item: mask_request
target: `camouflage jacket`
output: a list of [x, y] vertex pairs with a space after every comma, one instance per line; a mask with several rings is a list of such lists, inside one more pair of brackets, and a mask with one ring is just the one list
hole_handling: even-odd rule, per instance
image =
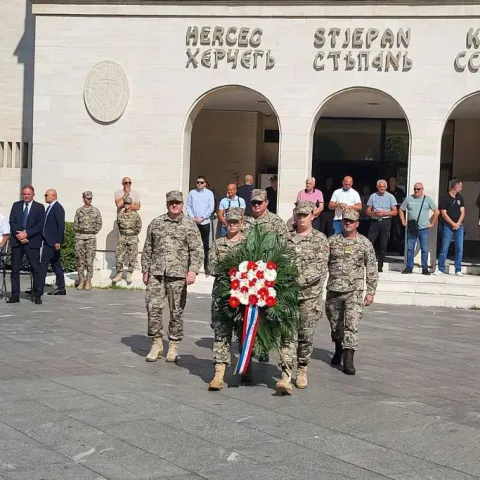
[[366, 293], [374, 295], [377, 287], [378, 279], [378, 272], [374, 248], [369, 240], [360, 234], [355, 239], [347, 239], [341, 234], [336, 234], [329, 238], [330, 249], [329, 268], [329, 278], [327, 284], [327, 289], [331, 291], [340, 292], [363, 291], [365, 283], [364, 276], [366, 271]]
[[281, 236], [286, 236], [288, 232], [285, 222], [277, 215], [268, 211], [262, 218], [256, 219], [250, 215], [245, 217], [243, 232], [247, 235], [252, 227], [256, 224], [260, 225], [264, 232], [269, 232], [273, 231], [277, 232]]
[[78, 239], [86, 239], [95, 238], [96, 234], [102, 229], [102, 219], [100, 211], [96, 207], [92, 206], [88, 208], [83, 206], [76, 210], [74, 221], [74, 230], [76, 234], [75, 237]]
[[119, 213], [117, 217], [117, 223], [120, 235], [133, 236], [137, 235], [140, 233], [142, 226], [142, 222], [140, 217], [137, 211], [131, 211], [127, 213], [123, 208]]
[[302, 236], [295, 233], [290, 233], [287, 238], [287, 248], [291, 252], [299, 271], [299, 283], [301, 288], [300, 299], [303, 300], [317, 298], [321, 301], [323, 288], [327, 275], [327, 268], [330, 248], [328, 240], [324, 234], [314, 229], [307, 236]]
[[148, 227], [144, 246], [141, 258], [142, 272], [154, 275], [162, 275], [179, 278], [186, 277], [189, 270], [198, 274], [204, 259], [204, 250], [199, 230], [193, 221], [183, 214], [174, 221], [165, 214], [155, 218]]
[[241, 238], [238, 242], [232, 242], [225, 237], [221, 237], [215, 241], [209, 251], [208, 269], [210, 274], [215, 276], [218, 275], [218, 262], [223, 259], [228, 252], [232, 249], [238, 246], [245, 240], [245, 236], [243, 234]]

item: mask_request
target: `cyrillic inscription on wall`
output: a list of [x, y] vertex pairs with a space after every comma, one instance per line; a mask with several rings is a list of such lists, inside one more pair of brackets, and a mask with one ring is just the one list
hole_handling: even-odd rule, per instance
[[358, 71], [374, 70], [387, 72], [392, 71], [399, 71], [406, 72], [412, 69], [413, 61], [407, 56], [411, 38], [411, 30], [401, 28], [396, 31], [387, 28], [383, 32], [375, 28], [351, 28], [342, 29], [334, 27], [329, 29], [319, 27], [314, 34], [314, 47], [319, 50], [315, 56], [312, 67], [317, 71], [333, 70]]
[[186, 34], [186, 52], [187, 58], [186, 69], [202, 67], [212, 69], [217, 69], [220, 63], [225, 63], [235, 70], [239, 66], [245, 69], [255, 69], [260, 68], [271, 71], [275, 64], [275, 60], [270, 51], [261, 49], [263, 30], [259, 28], [242, 27], [238, 28], [233, 26], [226, 28], [218, 26], [213, 27], [207, 26], [188, 26]]
[[454, 61], [454, 67], [457, 72], [464, 72], [467, 68], [472, 73], [477, 73], [480, 68], [480, 53], [479, 49], [480, 45], [480, 29], [476, 29], [470, 28], [466, 35], [466, 46], [467, 50], [458, 53]]

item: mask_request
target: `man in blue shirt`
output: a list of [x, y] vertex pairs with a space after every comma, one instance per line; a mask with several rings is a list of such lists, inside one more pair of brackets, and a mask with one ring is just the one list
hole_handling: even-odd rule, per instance
[[226, 221], [225, 217], [227, 212], [229, 208], [233, 207], [237, 207], [242, 208], [245, 212], [246, 205], [245, 200], [237, 195], [237, 187], [235, 183], [231, 183], [227, 185], [227, 196], [223, 198], [220, 202], [219, 207], [217, 214], [221, 226], [221, 230], [220, 234], [222, 237], [226, 236], [227, 231], [226, 228]]
[[199, 229], [204, 249], [204, 268], [206, 274], [207, 272], [209, 245], [210, 221], [215, 207], [214, 196], [212, 192], [206, 188], [206, 180], [204, 176], [198, 176], [196, 180], [196, 188], [189, 192], [187, 200], [187, 213], [190, 218], [192, 218], [197, 225]]
[[374, 246], [378, 236], [379, 238], [379, 247], [377, 253], [378, 272], [383, 272], [383, 265], [391, 228], [391, 218], [397, 215], [397, 202], [394, 196], [387, 191], [387, 182], [383, 179], [377, 180], [377, 192], [373, 193], [367, 202], [366, 214], [371, 218], [371, 222], [368, 238]]

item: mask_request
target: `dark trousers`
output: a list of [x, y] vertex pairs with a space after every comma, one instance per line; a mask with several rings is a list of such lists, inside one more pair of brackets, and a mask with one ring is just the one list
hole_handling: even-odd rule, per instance
[[65, 289], [65, 285], [64, 272], [61, 263], [61, 251], [57, 251], [54, 247], [51, 247], [44, 243], [42, 250], [41, 257], [41, 261], [42, 281], [40, 289], [42, 295], [44, 291], [46, 275], [47, 275], [48, 266], [51, 265], [52, 269], [55, 274], [56, 278], [56, 285], [58, 289]]
[[312, 222], [312, 227], [317, 230], [320, 231], [321, 231], [321, 229], [320, 214], [319, 216], [313, 219]]
[[398, 215], [391, 218], [391, 237], [396, 251], [398, 251], [399, 255], [404, 255], [405, 239], [405, 231], [403, 226]]
[[374, 245], [379, 236], [379, 244], [377, 252], [377, 262], [379, 268], [383, 267], [384, 259], [386, 254], [389, 236], [390, 236], [391, 223], [391, 219], [389, 217], [388, 219], [378, 220], [371, 220], [371, 222], [368, 237], [372, 244]]
[[319, 228], [321, 232], [325, 234], [328, 238], [329, 237], [333, 235], [333, 224], [334, 212], [332, 211], [322, 211], [322, 212], [319, 217], [320, 228]]
[[41, 296], [41, 291], [42, 279], [39, 254], [41, 249], [37, 248], [32, 248], [27, 244], [19, 246], [13, 247], [11, 249], [12, 270], [11, 275], [11, 279], [12, 297], [19, 297], [20, 293], [20, 273], [23, 257], [25, 254], [30, 264], [33, 280], [33, 290], [32, 292], [34, 296]]
[[206, 224], [204, 225], [197, 224], [197, 225], [199, 229], [202, 241], [204, 248], [204, 268], [206, 272], [208, 264], [209, 246], [210, 224]]

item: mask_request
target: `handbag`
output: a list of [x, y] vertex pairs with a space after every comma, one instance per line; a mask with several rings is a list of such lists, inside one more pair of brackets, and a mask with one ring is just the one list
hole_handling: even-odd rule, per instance
[[426, 196], [424, 195], [419, 212], [419, 213], [416, 220], [408, 220], [407, 225], [407, 230], [409, 234], [415, 235], [417, 234], [419, 229], [418, 224], [419, 218], [421, 214]]

